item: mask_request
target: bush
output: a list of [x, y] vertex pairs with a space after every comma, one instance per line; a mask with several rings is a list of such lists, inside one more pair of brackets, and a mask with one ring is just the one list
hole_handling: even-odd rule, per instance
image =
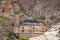
[[22, 5], [19, 5], [20, 9], [20, 12], [25, 12], [25, 10]]
[[1, 1], [2, 0], [0, 0], [0, 1]]
[[47, 19], [46, 18], [45, 16], [41, 16], [39, 17], [38, 18], [38, 19], [43, 20]]
[[7, 40], [14, 40], [14, 38], [12, 34], [10, 32], [7, 36]]
[[29, 37], [24, 37], [20, 36], [19, 40], [29, 40]]
[[0, 21], [2, 21], [11, 20], [11, 19], [6, 17], [0, 16]]
[[50, 16], [50, 19], [53, 20], [57, 17], [55, 16]]

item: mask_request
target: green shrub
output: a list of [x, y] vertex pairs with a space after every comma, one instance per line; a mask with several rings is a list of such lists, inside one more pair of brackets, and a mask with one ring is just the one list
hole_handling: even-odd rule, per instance
[[0, 1], [1, 1], [2, 0], [0, 0]]
[[38, 19], [43, 20], [47, 19], [46, 18], [45, 16], [41, 16], [39, 17], [38, 18]]
[[19, 40], [29, 40], [29, 37], [24, 37], [20, 36]]
[[25, 10], [22, 5], [18, 6], [20, 7], [20, 12], [25, 12]]
[[10, 32], [7, 36], [7, 40], [14, 40], [14, 38], [12, 34]]
[[0, 16], [0, 21], [4, 21], [9, 20], [11, 19], [6, 17]]

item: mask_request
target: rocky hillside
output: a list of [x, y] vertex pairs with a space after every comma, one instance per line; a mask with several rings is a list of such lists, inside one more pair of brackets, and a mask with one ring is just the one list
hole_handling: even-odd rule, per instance
[[28, 13], [34, 16], [43, 15], [48, 15], [46, 16], [51, 15], [57, 15], [55, 14], [59, 15], [60, 14], [59, 10], [60, 12], [60, 0], [19, 0], [19, 1], [27, 11]]

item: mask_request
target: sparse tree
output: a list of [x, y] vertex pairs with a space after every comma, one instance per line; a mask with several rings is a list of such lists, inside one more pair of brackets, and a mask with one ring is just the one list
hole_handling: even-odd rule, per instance
[[7, 36], [7, 40], [14, 40], [14, 38], [12, 34], [10, 32]]

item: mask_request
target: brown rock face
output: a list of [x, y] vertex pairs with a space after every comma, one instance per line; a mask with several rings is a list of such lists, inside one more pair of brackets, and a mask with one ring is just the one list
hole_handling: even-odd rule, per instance
[[5, 3], [4, 4], [4, 12], [10, 12], [11, 7], [11, 3], [7, 2]]
[[60, 10], [59, 6], [60, 8], [60, 0], [19, 0], [21, 4], [25, 7], [26, 10], [29, 10], [27, 11], [30, 15], [30, 13], [35, 16], [46, 15], [56, 15], [56, 13], [60, 14], [58, 13]]
[[33, 0], [21, 0], [19, 1], [23, 4], [28, 4]]

